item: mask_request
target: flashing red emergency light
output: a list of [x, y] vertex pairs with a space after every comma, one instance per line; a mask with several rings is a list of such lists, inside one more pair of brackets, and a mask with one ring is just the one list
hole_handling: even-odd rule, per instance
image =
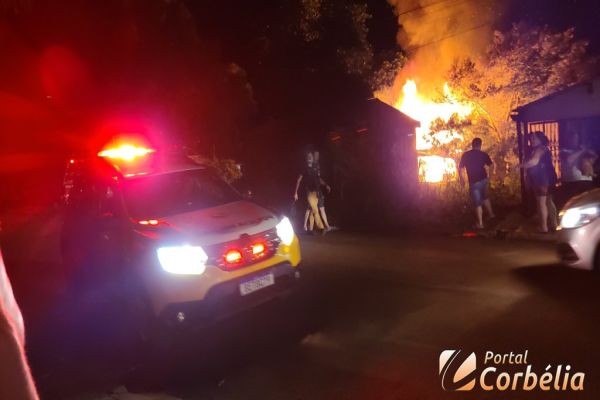
[[145, 156], [151, 153], [155, 152], [155, 150], [149, 148], [137, 146], [129, 144], [123, 144], [118, 147], [108, 148], [99, 152], [97, 156], [113, 159], [118, 159], [126, 161], [132, 161], [137, 158]]
[[266, 248], [265, 244], [261, 243], [256, 243], [251, 246], [252, 254], [255, 256], [259, 256], [263, 254], [265, 252]]
[[233, 249], [228, 251], [227, 251], [224, 256], [225, 261], [229, 264], [237, 264], [241, 262], [242, 260], [242, 254], [239, 250]]

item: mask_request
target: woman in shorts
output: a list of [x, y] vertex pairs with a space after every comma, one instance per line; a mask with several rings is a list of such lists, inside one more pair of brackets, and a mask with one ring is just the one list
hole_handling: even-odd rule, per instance
[[552, 161], [552, 155], [548, 147], [549, 141], [544, 132], [534, 132], [530, 134], [530, 143], [532, 151], [530, 156], [523, 166], [526, 170], [529, 183], [533, 189], [536, 197], [536, 202], [539, 221], [539, 232], [544, 233], [549, 232], [549, 226], [553, 230], [558, 226], [556, 206], [553, 201], [552, 194], [555, 185], [557, 181], [557, 176]]

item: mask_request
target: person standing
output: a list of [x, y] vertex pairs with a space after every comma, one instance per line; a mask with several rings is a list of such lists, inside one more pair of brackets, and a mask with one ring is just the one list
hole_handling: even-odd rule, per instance
[[[305, 225], [304, 227], [305, 231], [309, 231], [306, 225], [309, 218], [314, 218], [317, 228], [323, 232], [325, 232], [325, 227], [320, 216], [318, 205], [319, 201], [318, 193], [319, 193], [321, 185], [329, 187], [318, 174], [313, 164], [314, 158], [312, 152], [308, 152], [306, 158], [306, 163], [304, 168], [298, 176], [293, 197], [296, 202], [298, 199], [298, 193], [302, 181], [304, 181], [304, 187], [306, 195], [306, 200], [308, 209], [304, 221]], [[310, 230], [311, 232], [313, 227], [312, 225]]]
[[[318, 193], [318, 207], [320, 214], [320, 216], [326, 231], [330, 232], [333, 228], [330, 226], [325, 209], [325, 195], [322, 190], [320, 185]], [[313, 151], [313, 166], [318, 177], [321, 181], [320, 159], [320, 155], [319, 151]], [[329, 186], [325, 185], [328, 192], [328, 194], [331, 190]]]
[[555, 229], [558, 224], [557, 210], [552, 197], [552, 192], [557, 181], [557, 175], [552, 162], [552, 156], [548, 147], [549, 141], [544, 133], [539, 131], [530, 133], [530, 144], [532, 148], [531, 154], [528, 159], [522, 166], [526, 171], [528, 181], [532, 188], [535, 194], [539, 221], [539, 231], [544, 234], [549, 232], [549, 222], [551, 228]]
[[25, 341], [24, 326], [21, 312], [14, 298], [10, 282], [7, 276], [3, 260], [0, 253], [0, 399], [29, 400], [39, 400], [38, 396], [25, 354]]
[[461, 183], [464, 187], [465, 181], [463, 175], [465, 169], [468, 177], [470, 195], [475, 209], [476, 219], [476, 226], [479, 230], [484, 228], [483, 219], [483, 206], [491, 219], [495, 217], [490, 200], [488, 196], [488, 171], [485, 169], [492, 165], [491, 159], [487, 153], [481, 150], [482, 142], [481, 138], [474, 138], [472, 142], [472, 149], [464, 153], [461, 158], [459, 165], [459, 178]]
[[564, 148], [560, 150], [561, 168], [561, 186], [564, 193], [565, 201], [579, 194], [592, 189], [595, 186], [593, 180], [594, 176], [593, 165], [597, 157], [596, 153], [580, 145], [579, 134], [574, 134], [569, 137], [571, 142]]

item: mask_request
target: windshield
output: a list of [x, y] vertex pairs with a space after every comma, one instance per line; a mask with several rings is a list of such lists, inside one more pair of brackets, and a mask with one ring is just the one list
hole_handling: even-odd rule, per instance
[[135, 218], [157, 218], [195, 210], [218, 206], [239, 200], [240, 196], [226, 183], [210, 171], [198, 169], [136, 178], [126, 182], [124, 186], [124, 197], [131, 215]]

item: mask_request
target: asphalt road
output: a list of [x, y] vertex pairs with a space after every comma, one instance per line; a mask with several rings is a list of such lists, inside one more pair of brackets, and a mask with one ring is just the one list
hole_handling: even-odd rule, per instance
[[[600, 317], [600, 280], [597, 275], [559, 267], [551, 244], [474, 238], [409, 235], [398, 236], [336, 232], [328, 236], [303, 238], [302, 281], [295, 296], [245, 313], [193, 337], [190, 343], [183, 343], [177, 368], [173, 368], [162, 391], [182, 399], [382, 399], [540, 399], [600, 399]], [[438, 370], [440, 353], [448, 348], [476, 354], [478, 371], [482, 371], [485, 352], [506, 353], [528, 351], [528, 363], [541, 375], [549, 364], [553, 371], [557, 364], [570, 365], [573, 372], [585, 372], [584, 391], [543, 392], [540, 388], [530, 391], [490, 391], [446, 392], [442, 388]], [[94, 399], [116, 382], [118, 369], [103, 360], [100, 368], [92, 359], [76, 369], [82, 374], [57, 377], [46, 371], [42, 381], [69, 379], [80, 391], [69, 398]], [[513, 366], [508, 371], [525, 371], [525, 366]]]

